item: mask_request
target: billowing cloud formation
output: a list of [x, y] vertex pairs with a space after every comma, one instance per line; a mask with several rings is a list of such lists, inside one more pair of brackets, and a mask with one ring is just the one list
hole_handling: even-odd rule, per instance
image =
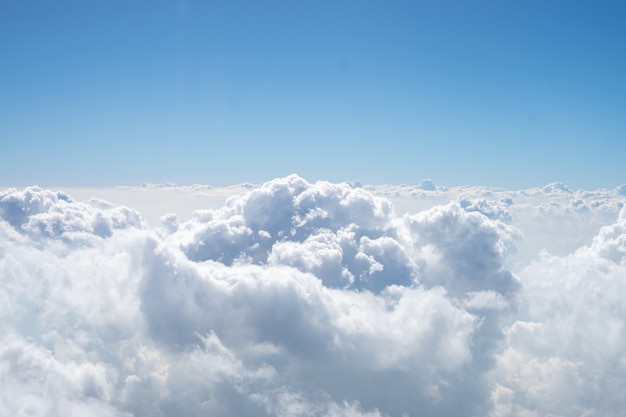
[[[69, 195], [33, 188], [0, 192], [0, 324], [4, 330], [0, 338], [0, 415], [71, 416], [395, 416], [616, 415], [624, 406], [624, 385], [619, 376], [625, 372], [623, 280], [626, 264], [626, 208], [614, 224], [603, 227], [591, 243], [564, 257], [545, 253], [515, 273], [507, 268], [510, 253], [523, 237], [515, 225], [514, 199], [462, 198], [420, 212], [397, 215], [392, 204], [357, 184], [309, 183], [295, 175], [265, 183], [229, 200], [221, 209], [196, 211], [190, 220], [182, 222], [173, 214], [164, 215], [159, 229], [149, 229], [136, 211], [97, 200], [76, 203]], [[420, 189], [437, 192], [431, 181]]]
[[507, 339], [506, 347], [498, 356], [498, 366], [496, 372], [498, 383], [494, 396], [498, 409], [494, 416], [534, 416], [551, 415], [574, 416], [622, 416], [625, 403], [626, 382], [623, 377], [626, 372], [626, 279], [626, 207], [621, 210], [617, 223], [602, 228], [592, 244], [564, 257], [557, 257], [546, 253], [521, 273], [524, 284], [522, 319], [516, 321], [506, 329]]
[[107, 237], [111, 235], [113, 230], [140, 226], [141, 220], [139, 213], [125, 207], [117, 207], [99, 199], [92, 199], [87, 204], [73, 201], [66, 193], [43, 190], [37, 187], [32, 187], [21, 191], [11, 190], [0, 194], [0, 217], [15, 229], [29, 234], [34, 237], [38, 235], [42, 237], [61, 237], [68, 238], [77, 234], [95, 235], [101, 237]]

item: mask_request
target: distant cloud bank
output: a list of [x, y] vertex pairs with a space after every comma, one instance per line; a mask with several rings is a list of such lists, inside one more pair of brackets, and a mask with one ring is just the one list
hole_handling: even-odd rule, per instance
[[[0, 415], [60, 416], [290, 416], [422, 416], [620, 416], [626, 408], [626, 280], [626, 215], [624, 186], [613, 190], [573, 191], [559, 183], [531, 190], [509, 191], [476, 187], [446, 188], [424, 179], [418, 186], [369, 186], [355, 183], [308, 182], [295, 175], [258, 185], [241, 187], [220, 208], [197, 210], [189, 220], [164, 211], [160, 224], [152, 229], [137, 210], [98, 199], [75, 201], [68, 193], [32, 188], [0, 191], [0, 391]], [[188, 193], [217, 192], [212, 187], [194, 186]], [[427, 209], [398, 210], [399, 204], [416, 207], [426, 201]], [[167, 187], [147, 186], [141, 189], [159, 191]]]

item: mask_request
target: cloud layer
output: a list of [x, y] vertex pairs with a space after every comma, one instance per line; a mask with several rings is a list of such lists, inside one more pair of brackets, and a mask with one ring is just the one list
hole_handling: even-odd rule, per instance
[[[0, 324], [4, 330], [0, 336], [0, 415], [69, 416], [203, 416], [461, 416], [598, 416], [617, 415], [624, 408], [626, 387], [619, 377], [626, 371], [624, 282], [626, 274], [626, 208], [587, 245], [564, 255], [545, 252], [526, 265], [511, 271], [509, 259], [525, 237], [517, 226], [514, 199], [461, 197], [426, 210], [399, 215], [390, 201], [357, 184], [309, 183], [296, 175], [268, 182], [229, 199], [220, 209], [199, 210], [186, 222], [166, 213], [159, 228], [149, 229], [137, 211], [98, 200], [78, 202], [65, 193], [32, 188], [0, 192]], [[438, 193], [432, 181], [418, 186], [424, 192]], [[619, 195], [609, 201], [614, 212], [622, 206]], [[543, 192], [569, 193], [560, 186]], [[590, 198], [579, 198], [594, 211]]]

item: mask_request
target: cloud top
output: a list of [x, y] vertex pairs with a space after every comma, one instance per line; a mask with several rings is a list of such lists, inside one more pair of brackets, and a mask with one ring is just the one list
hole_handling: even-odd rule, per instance
[[[197, 211], [187, 222], [172, 214], [164, 215], [160, 229], [147, 229], [138, 211], [97, 200], [77, 202], [64, 193], [33, 188], [0, 192], [0, 323], [6, 331], [0, 337], [0, 381], [6, 389], [0, 394], [0, 414], [124, 416], [355, 416], [562, 415], [617, 415], [624, 405], [619, 394], [624, 322], [623, 279], [626, 265], [624, 209], [615, 222], [600, 229], [592, 242], [565, 256], [545, 254], [515, 273], [508, 266], [508, 256], [522, 238], [510, 200], [465, 197], [415, 213], [397, 214], [391, 201], [354, 184], [312, 183], [294, 175], [265, 183], [230, 198], [222, 208]], [[557, 186], [559, 193], [574, 194]]]

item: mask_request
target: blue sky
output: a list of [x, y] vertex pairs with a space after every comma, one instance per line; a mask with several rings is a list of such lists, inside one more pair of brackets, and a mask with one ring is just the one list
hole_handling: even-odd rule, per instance
[[4, 1], [0, 2], [0, 144], [0, 186], [114, 185], [153, 182], [231, 184], [245, 181], [258, 182], [295, 172], [310, 180], [361, 180], [367, 183], [417, 183], [425, 177], [445, 185], [478, 184], [520, 189], [559, 180], [574, 188], [613, 187], [626, 182], [626, 76], [626, 2], [529, 1], [114, 1]]

